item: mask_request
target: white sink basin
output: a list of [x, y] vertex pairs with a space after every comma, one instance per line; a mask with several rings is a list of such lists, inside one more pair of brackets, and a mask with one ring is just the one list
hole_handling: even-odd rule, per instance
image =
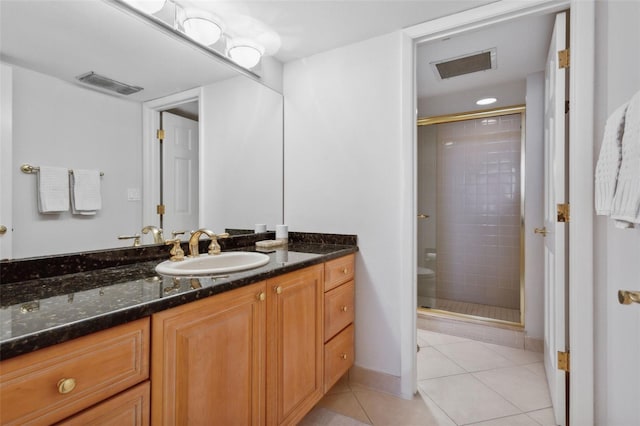
[[168, 275], [190, 276], [195, 275], [214, 275], [241, 271], [259, 267], [268, 263], [270, 259], [267, 255], [261, 253], [251, 252], [226, 252], [216, 255], [203, 254], [195, 258], [186, 257], [184, 261], [165, 261], [157, 265], [155, 269], [157, 273]]

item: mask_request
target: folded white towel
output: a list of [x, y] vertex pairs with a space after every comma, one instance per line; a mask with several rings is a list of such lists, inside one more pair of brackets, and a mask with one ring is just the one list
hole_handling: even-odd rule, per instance
[[630, 101], [626, 112], [624, 132], [622, 142], [622, 157], [611, 217], [616, 220], [628, 222], [634, 224], [640, 224], [640, 91], [634, 95]]
[[611, 214], [616, 189], [622, 154], [621, 148], [624, 131], [625, 115], [629, 103], [626, 103], [619, 107], [611, 114], [606, 123], [601, 147], [595, 173], [595, 207], [597, 215], [607, 215]]
[[37, 176], [38, 198], [38, 208], [40, 213], [57, 213], [69, 210], [69, 190], [68, 169], [64, 168], [54, 167], [40, 166]]
[[102, 208], [100, 171], [96, 170], [86, 170], [74, 169], [70, 177], [72, 190], [71, 204], [72, 206], [72, 214], [91, 215], [95, 215], [97, 210]]

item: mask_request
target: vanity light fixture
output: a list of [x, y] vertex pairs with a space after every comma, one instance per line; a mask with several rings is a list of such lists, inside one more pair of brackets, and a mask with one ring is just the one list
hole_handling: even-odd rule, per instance
[[213, 45], [219, 40], [222, 35], [222, 30], [220, 26], [214, 22], [212, 20], [200, 17], [189, 17], [184, 20], [183, 25], [185, 34], [197, 42], [207, 46]]
[[245, 68], [249, 69], [254, 67], [259, 63], [263, 53], [263, 49], [256, 45], [245, 41], [232, 41], [227, 50], [227, 55], [232, 61]]
[[488, 98], [483, 98], [476, 101], [476, 104], [484, 106], [485, 105], [489, 105], [494, 103], [498, 100], [494, 97], [486, 97]]
[[137, 9], [147, 14], [154, 14], [160, 11], [165, 5], [167, 0], [123, 0], [132, 6]]

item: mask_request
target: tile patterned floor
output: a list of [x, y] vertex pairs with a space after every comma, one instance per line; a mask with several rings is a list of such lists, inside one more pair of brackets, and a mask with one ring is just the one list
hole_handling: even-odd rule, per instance
[[346, 375], [301, 422], [300, 426], [359, 426], [363, 425], [386, 426], [458, 426], [463, 425], [486, 426], [550, 426], [555, 425], [543, 367], [541, 353], [526, 351], [418, 329], [418, 382], [419, 394], [412, 400], [405, 400], [348, 382]]
[[520, 311], [517, 309], [511, 309], [503, 307], [465, 302], [444, 299], [428, 298], [418, 298], [418, 303], [420, 307], [427, 307], [444, 311], [500, 320], [518, 323], [520, 322]]

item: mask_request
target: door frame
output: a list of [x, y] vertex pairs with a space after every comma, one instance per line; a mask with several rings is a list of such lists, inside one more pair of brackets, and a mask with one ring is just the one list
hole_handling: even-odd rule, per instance
[[[595, 0], [540, 0], [524, 2], [501, 1], [440, 18], [402, 30], [403, 38], [402, 61], [405, 76], [410, 72], [413, 77], [402, 88], [403, 95], [413, 92], [412, 96], [403, 102], [403, 138], [405, 145], [412, 143], [401, 152], [407, 169], [413, 173], [404, 173], [406, 187], [411, 189], [414, 195], [404, 202], [403, 211], [405, 243], [402, 249], [406, 282], [411, 284], [403, 287], [401, 297], [403, 317], [402, 326], [413, 324], [413, 335], [403, 332], [401, 336], [401, 386], [403, 396], [416, 391], [415, 317], [415, 296], [417, 289], [415, 270], [417, 220], [414, 215], [416, 203], [416, 133], [408, 126], [415, 127], [416, 113], [415, 53], [417, 43], [444, 37], [529, 15], [558, 12], [570, 8], [570, 46], [571, 56], [569, 96], [570, 101], [569, 148], [569, 202], [571, 206], [569, 269], [569, 345], [571, 352], [571, 389], [568, 408], [572, 424], [594, 424], [593, 289], [593, 268], [583, 266], [593, 264], [593, 125], [578, 126], [578, 123], [593, 123], [595, 20]], [[407, 38], [413, 45], [412, 51], [406, 51]]]
[[[197, 88], [142, 103], [142, 189], [142, 224], [159, 226], [158, 216], [155, 207], [158, 203], [160, 187], [159, 177], [159, 163], [160, 159], [156, 132], [160, 127], [159, 112], [193, 101], [198, 101], [199, 117], [203, 112], [202, 99], [202, 88]], [[198, 121], [198, 147], [200, 153], [204, 137], [203, 120]], [[202, 173], [200, 172], [198, 177], [199, 183], [199, 199], [202, 199]], [[199, 228], [203, 215], [201, 203], [198, 214]], [[202, 166], [201, 161], [198, 168]]]

